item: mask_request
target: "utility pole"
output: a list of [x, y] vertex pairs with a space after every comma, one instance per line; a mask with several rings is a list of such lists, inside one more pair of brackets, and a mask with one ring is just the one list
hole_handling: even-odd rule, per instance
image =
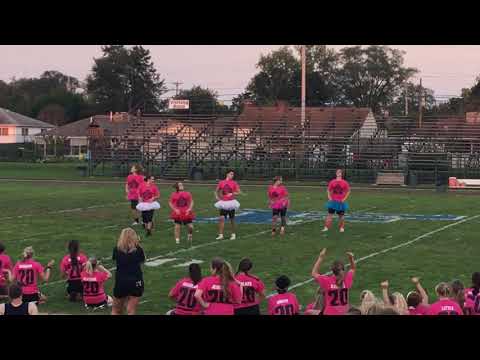
[[176, 81], [178, 82], [172, 82], [172, 85], [173, 83], [176, 87], [176, 96], [178, 95], [179, 91], [179, 85], [181, 85], [184, 83], [180, 82]]
[[419, 97], [419, 122], [418, 127], [420, 128], [422, 127], [423, 109], [423, 91], [422, 82], [422, 78], [420, 78], [420, 82]]

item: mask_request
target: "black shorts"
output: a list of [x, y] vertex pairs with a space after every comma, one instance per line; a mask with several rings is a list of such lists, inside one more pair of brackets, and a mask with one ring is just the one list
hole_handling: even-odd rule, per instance
[[272, 209], [272, 216], [278, 216], [280, 215], [281, 217], [285, 217], [287, 212], [287, 208], [283, 208], [281, 209]]
[[328, 213], [331, 214], [335, 214], [335, 213], [339, 215], [340, 216], [342, 216], [346, 213], [343, 211], [336, 211], [335, 209], [329, 208], [328, 209]]
[[85, 307], [88, 308], [96, 309], [99, 308], [103, 308], [107, 306], [108, 304], [107, 300], [104, 300], [104, 301], [97, 304], [85, 304]]
[[31, 302], [38, 303], [40, 299], [40, 293], [36, 293], [34, 294], [23, 294], [22, 297], [22, 302], [26, 303]]
[[230, 219], [234, 219], [235, 217], [235, 210], [228, 210], [220, 209], [220, 216], [224, 216], [225, 220], [227, 217], [227, 215]]
[[190, 220], [186, 221], [174, 220], [174, 221], [175, 224], [186, 225], [190, 224], [194, 221]]
[[142, 214], [142, 218], [144, 224], [152, 222], [154, 213], [154, 210], [150, 210], [148, 211], [143, 211]]
[[124, 279], [120, 279], [115, 282], [113, 293], [113, 296], [118, 299], [119, 299], [131, 296], [132, 297], [142, 297], [144, 292], [144, 281], [142, 280]]
[[130, 200], [131, 205], [131, 209], [136, 210], [136, 206], [138, 205], [139, 201], [137, 200]]
[[253, 306], [235, 309], [234, 312], [235, 315], [260, 315], [260, 310], [259, 305], [255, 305]]
[[68, 295], [77, 294], [83, 294], [83, 286], [81, 280], [68, 280], [67, 283], [67, 288], [66, 290]]

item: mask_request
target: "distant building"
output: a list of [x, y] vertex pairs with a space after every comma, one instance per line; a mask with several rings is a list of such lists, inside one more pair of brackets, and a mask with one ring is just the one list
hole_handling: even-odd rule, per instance
[[54, 128], [54, 126], [50, 124], [22, 115], [6, 109], [0, 108], [0, 144], [24, 143], [33, 142], [35, 136]]

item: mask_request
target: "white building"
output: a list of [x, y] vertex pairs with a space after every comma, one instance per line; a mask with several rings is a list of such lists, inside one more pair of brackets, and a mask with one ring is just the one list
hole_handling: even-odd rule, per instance
[[0, 108], [0, 144], [24, 143], [33, 142], [35, 136], [54, 128], [54, 126], [50, 124], [16, 113], [6, 109]]

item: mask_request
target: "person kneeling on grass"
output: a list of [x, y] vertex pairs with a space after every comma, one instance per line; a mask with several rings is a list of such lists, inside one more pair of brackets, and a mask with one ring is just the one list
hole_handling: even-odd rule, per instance
[[22, 298], [23, 302], [34, 302], [37, 304], [41, 304], [46, 302], [47, 298], [45, 295], [41, 294], [37, 284], [39, 279], [43, 281], [48, 282], [51, 274], [51, 270], [54, 260], [51, 260], [47, 265], [45, 271], [42, 265], [33, 259], [34, 251], [32, 247], [26, 247], [23, 252], [23, 259], [17, 262], [13, 270], [13, 277], [12, 281], [18, 281], [18, 282], [22, 288], [23, 297]]
[[174, 287], [169, 291], [169, 298], [175, 302], [176, 302], [176, 308], [167, 312], [167, 315], [200, 315], [202, 309], [200, 303], [195, 298], [195, 293], [202, 278], [201, 268], [199, 264], [195, 263], [189, 265], [189, 272], [188, 276], [178, 281]]
[[194, 203], [190, 192], [185, 191], [184, 186], [182, 182], [177, 182], [174, 186], [175, 192], [171, 196], [169, 201], [169, 205], [172, 210], [170, 217], [175, 223], [174, 229], [174, 233], [176, 244], [180, 244], [180, 235], [181, 225], [186, 225], [188, 229], [188, 244], [191, 245], [192, 243], [193, 229], [193, 225], [192, 223], [195, 217], [195, 216], [192, 210]]
[[151, 236], [152, 232], [154, 211], [160, 208], [160, 204], [156, 200], [160, 198], [160, 194], [158, 188], [154, 183], [155, 179], [153, 175], [147, 175], [145, 178], [146, 182], [142, 183], [139, 188], [139, 200], [141, 202], [137, 205], [136, 209], [142, 213], [142, 218], [143, 222], [146, 232], [146, 236]]
[[106, 306], [112, 306], [112, 298], [105, 293], [104, 286], [105, 282], [112, 277], [112, 273], [98, 263], [96, 257], [90, 257], [85, 265], [85, 269], [81, 274], [81, 280], [83, 287], [83, 299], [86, 308], [98, 309], [102, 309]]
[[296, 295], [287, 291], [291, 283], [290, 279], [287, 276], [283, 275], [276, 279], [275, 283], [277, 292], [277, 294], [271, 297], [268, 302], [268, 315], [298, 315], [300, 312], [300, 306], [297, 299]]
[[0, 304], [0, 315], [38, 315], [38, 311], [37, 307], [34, 302], [22, 302], [22, 289], [20, 285], [16, 284], [11, 284], [8, 290], [8, 294], [10, 299], [10, 303]]
[[61, 262], [60, 266], [60, 270], [63, 278], [67, 278], [67, 294], [69, 301], [74, 302], [81, 298], [83, 293], [83, 286], [81, 280], [81, 274], [84, 269], [86, 263], [88, 259], [84, 254], [80, 252], [78, 240], [71, 240], [68, 245], [69, 254], [65, 255]]

